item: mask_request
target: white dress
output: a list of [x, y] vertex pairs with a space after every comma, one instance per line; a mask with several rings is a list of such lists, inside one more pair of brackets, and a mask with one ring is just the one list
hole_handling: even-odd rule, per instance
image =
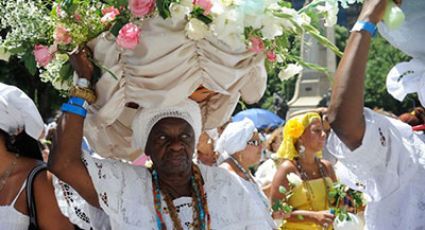
[[24, 230], [28, 229], [29, 225], [29, 216], [23, 214], [15, 209], [15, 204], [19, 196], [25, 188], [26, 186], [26, 180], [21, 187], [18, 193], [11, 203], [10, 205], [2, 206], [0, 206], [0, 229], [3, 230]]
[[365, 214], [366, 224], [366, 229], [386, 230], [415, 229], [413, 230], [425, 229], [425, 144], [412, 131], [411, 127], [402, 122], [376, 113], [366, 108], [364, 114], [366, 122], [366, 129], [361, 146], [351, 152], [333, 132], [330, 136], [328, 142], [329, 149], [363, 185], [361, 190], [370, 197]]
[[[93, 158], [84, 152], [82, 159], [88, 170], [99, 197], [100, 206], [109, 217], [111, 229], [137, 230], [142, 229], [157, 229], [155, 209], [153, 200], [151, 174], [145, 167], [131, 165], [116, 160], [106, 159], [102, 160]], [[253, 200], [250, 194], [242, 185], [238, 177], [229, 173], [222, 168], [199, 165], [204, 181], [204, 188], [207, 194], [208, 207], [211, 218], [211, 228], [223, 230], [259, 230], [270, 229], [268, 221], [264, 216], [264, 209]], [[179, 216], [184, 229], [191, 229], [192, 217], [192, 197], [182, 197], [172, 201], [179, 210]], [[93, 208], [87, 205], [70, 204], [68, 212], [77, 209], [93, 222], [99, 215]], [[166, 209], [166, 203], [162, 199], [163, 217], [167, 228], [171, 229], [173, 225]], [[103, 226], [103, 228], [89, 226], [95, 229], [109, 229]]]
[[275, 223], [270, 214], [270, 204], [267, 198], [260, 188], [259, 184], [248, 181], [241, 178], [240, 179], [241, 181], [246, 190], [250, 193], [252, 198], [258, 205], [258, 206], [262, 207], [263, 211], [264, 218], [268, 221], [268, 227], [264, 225], [264, 229], [277, 229], [277, 227]]
[[258, 182], [259, 182], [260, 187], [263, 187], [271, 184], [273, 180], [273, 178], [277, 170], [277, 168], [275, 160], [270, 158], [260, 165], [255, 173], [255, 177]]

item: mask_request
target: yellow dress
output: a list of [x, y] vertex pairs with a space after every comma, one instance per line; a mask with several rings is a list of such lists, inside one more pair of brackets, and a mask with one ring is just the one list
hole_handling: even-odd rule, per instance
[[[329, 204], [327, 192], [324, 182], [322, 178], [318, 178], [301, 183], [303, 184], [298, 185], [292, 190], [293, 194], [288, 202], [295, 210], [309, 210], [314, 211], [329, 210]], [[291, 222], [290, 220], [286, 220], [279, 229], [284, 230], [321, 230], [325, 229], [322, 226], [309, 221], [305, 221]], [[328, 177], [326, 177], [326, 182], [329, 189], [332, 187], [333, 181]], [[331, 226], [326, 230], [331, 230], [333, 226]]]

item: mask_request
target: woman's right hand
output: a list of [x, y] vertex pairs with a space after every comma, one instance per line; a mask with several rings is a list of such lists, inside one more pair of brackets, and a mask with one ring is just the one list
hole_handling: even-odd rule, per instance
[[[388, 1], [393, 1], [391, 0], [365, 0], [363, 4], [362, 10], [359, 17], [359, 20], [372, 22], [372, 23], [376, 24], [380, 22], [383, 19], [385, 12], [386, 7], [388, 3]], [[401, 5], [401, 0], [394, 0], [394, 1], [397, 5]]]
[[329, 210], [325, 210], [321, 211], [313, 212], [311, 216], [312, 218], [316, 223], [317, 224], [321, 226], [330, 226], [332, 225], [335, 218], [335, 215], [331, 214]]
[[87, 48], [86, 47], [81, 50], [78, 51], [70, 56], [70, 61], [72, 66], [79, 76], [81, 78], [85, 78], [91, 81], [93, 75], [94, 67], [92, 63], [89, 59], [90, 58], [87, 57], [91, 55], [91, 51]]

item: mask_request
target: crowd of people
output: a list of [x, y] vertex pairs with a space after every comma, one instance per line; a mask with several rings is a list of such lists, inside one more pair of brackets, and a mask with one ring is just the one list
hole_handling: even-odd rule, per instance
[[[209, 90], [205, 94], [183, 100], [175, 105], [141, 108], [136, 104], [126, 104], [128, 108], [137, 110], [132, 119], [131, 147], [141, 150], [144, 159], [142, 164], [122, 160], [105, 158], [95, 154], [96, 145], [85, 139], [85, 130], [93, 126], [85, 123], [85, 118], [96, 95], [92, 88], [79, 85], [71, 91], [69, 101], [62, 106], [62, 114], [56, 122], [49, 150], [40, 141], [46, 138], [48, 132], [33, 101], [18, 88], [0, 83], [0, 229], [205, 229], [286, 229], [291, 230], [370, 229], [425, 229], [425, 135], [424, 131], [425, 117], [424, 108], [418, 107], [396, 118], [364, 108], [364, 78], [372, 34], [368, 29], [353, 30], [348, 40], [344, 54], [336, 72], [329, 108], [307, 111], [288, 118], [284, 125], [268, 133], [258, 130], [253, 122], [247, 118], [241, 121], [230, 121], [214, 129], [205, 129], [200, 105], [204, 99], [212, 95]], [[382, 20], [387, 0], [367, 0], [358, 20], [375, 26]], [[93, 67], [87, 50], [73, 54], [71, 58], [74, 69], [80, 78], [92, 82]], [[368, 205], [353, 208], [355, 202], [353, 197], [337, 197], [333, 195], [339, 181], [362, 193]], [[335, 224], [343, 211], [352, 212], [341, 227]], [[262, 136], [268, 137], [264, 142]]]

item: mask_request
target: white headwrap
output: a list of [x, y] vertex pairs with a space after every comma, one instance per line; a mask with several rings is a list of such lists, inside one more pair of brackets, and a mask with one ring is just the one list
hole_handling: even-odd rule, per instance
[[257, 131], [255, 126], [253, 122], [248, 118], [244, 118], [242, 121], [234, 122], [228, 124], [221, 135], [218, 139], [215, 144], [215, 151], [221, 155], [220, 158], [221, 161], [227, 159], [231, 155], [237, 152], [242, 150], [246, 147], [247, 143], [255, 132]]
[[378, 24], [378, 29], [382, 36], [394, 46], [413, 58], [411, 62], [405, 62], [397, 64], [390, 72], [387, 77], [387, 89], [390, 94], [398, 100], [402, 101], [407, 94], [417, 92], [422, 105], [425, 105], [425, 47], [423, 44], [425, 36], [425, 27], [423, 24], [425, 21], [425, 1], [421, 0], [403, 0], [401, 6], [401, 7], [406, 17], [405, 21], [400, 28], [391, 30], [383, 23]]
[[132, 128], [133, 132], [133, 136], [132, 143], [134, 148], [139, 148], [144, 151], [151, 130], [156, 123], [162, 119], [170, 117], [176, 118], [180, 118], [188, 122], [192, 127], [194, 131], [195, 137], [195, 146], [198, 141], [202, 128], [202, 121], [200, 109], [198, 104], [190, 99], [187, 99], [177, 105], [164, 107], [154, 108], [145, 108], [140, 110], [136, 115], [133, 121]]
[[44, 137], [45, 126], [43, 121], [34, 103], [26, 94], [16, 87], [0, 83], [0, 129], [1, 129], [11, 135], [16, 135], [20, 133], [25, 130], [27, 134], [37, 140]]

